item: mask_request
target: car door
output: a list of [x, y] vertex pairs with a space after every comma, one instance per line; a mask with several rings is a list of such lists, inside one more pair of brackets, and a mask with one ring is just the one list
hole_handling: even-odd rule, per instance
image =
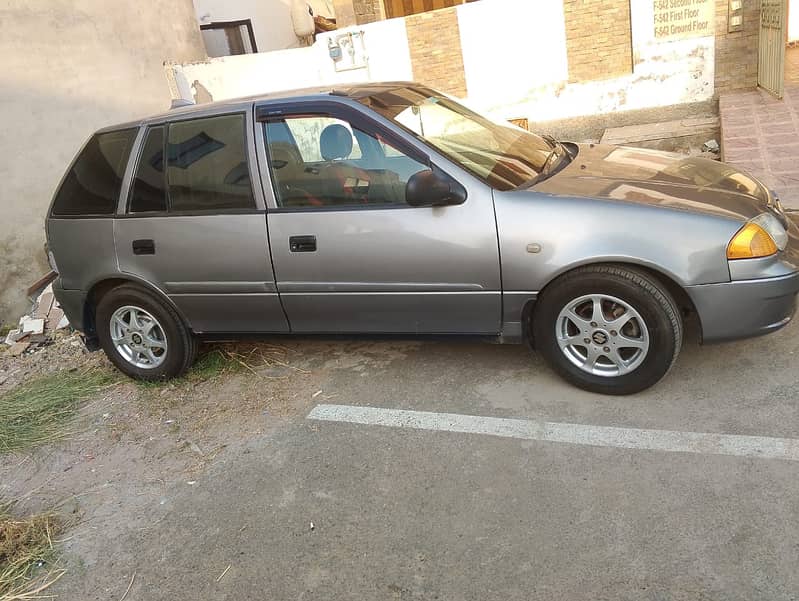
[[185, 119], [148, 126], [143, 133], [137, 164], [131, 178], [124, 214], [114, 222], [119, 269], [149, 282], [165, 292], [181, 311], [196, 332], [286, 332], [288, 325], [278, 297], [269, 255], [265, 212], [259, 181], [250, 177], [251, 166], [255, 164], [251, 143], [251, 113], [237, 112]]
[[431, 168], [430, 159], [396, 133], [353, 107], [333, 101], [268, 106], [257, 114], [262, 115], [263, 158], [270, 176], [264, 187], [274, 193], [271, 199], [267, 194], [269, 239], [279, 293], [293, 332], [456, 333], [497, 334], [501, 326], [501, 291], [496, 229], [490, 188], [474, 180], [461, 182], [467, 189], [467, 200], [459, 206], [413, 207], [405, 203], [405, 185], [411, 174]]

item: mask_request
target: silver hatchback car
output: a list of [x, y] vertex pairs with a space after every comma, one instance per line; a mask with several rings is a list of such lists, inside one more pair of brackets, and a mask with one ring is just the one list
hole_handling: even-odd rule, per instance
[[72, 324], [84, 333], [89, 349], [102, 347], [114, 364], [131, 377], [150, 380], [174, 377], [190, 368], [201, 336], [283, 333], [455, 334], [489, 336], [503, 342], [531, 342], [563, 378], [598, 394], [630, 394], [653, 385], [667, 373], [681, 350], [684, 317], [696, 314], [705, 343], [774, 332], [792, 319], [799, 282], [799, 230], [775, 196], [752, 177], [726, 164], [643, 149], [562, 142], [489, 120], [435, 90], [408, 82], [300, 91], [176, 109], [161, 115], [104, 129], [92, 136], [69, 168], [52, 202], [46, 225], [51, 262], [59, 274], [54, 289]]

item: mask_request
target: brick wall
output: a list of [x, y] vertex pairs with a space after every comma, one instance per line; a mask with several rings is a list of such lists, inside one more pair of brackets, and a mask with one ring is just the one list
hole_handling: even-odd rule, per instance
[[340, 28], [369, 23], [381, 20], [386, 17], [383, 3], [383, 0], [333, 0], [333, 6], [338, 26]]
[[569, 80], [573, 82], [591, 80], [608, 79], [632, 72], [632, 50], [630, 16], [630, 1], [639, 2], [644, 0], [563, 0], [566, 32]]
[[715, 89], [717, 94], [738, 89], [750, 89], [757, 86], [759, 26], [759, 2], [750, 1], [744, 2], [743, 31], [728, 33], [728, 0], [716, 0], [715, 74]]
[[405, 18], [412, 67], [415, 80], [456, 96], [466, 96], [467, 90], [456, 8], [444, 9], [410, 16]]
[[380, 20], [386, 17], [383, 9], [382, 0], [353, 0], [353, 5], [356, 23], [360, 25]]

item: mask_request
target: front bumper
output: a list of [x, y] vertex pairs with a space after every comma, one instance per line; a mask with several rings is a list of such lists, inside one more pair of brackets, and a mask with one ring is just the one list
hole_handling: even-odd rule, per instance
[[799, 271], [784, 276], [759, 279], [733, 281], [725, 283], [691, 286], [686, 289], [698, 313], [702, 329], [702, 342], [707, 343], [720, 342], [745, 338], [766, 334], [779, 329], [790, 322], [796, 310], [796, 297], [799, 292]]

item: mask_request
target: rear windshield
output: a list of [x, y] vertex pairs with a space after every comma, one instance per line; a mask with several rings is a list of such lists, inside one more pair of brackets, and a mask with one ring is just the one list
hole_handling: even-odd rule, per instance
[[137, 132], [136, 127], [124, 130], [95, 134], [86, 145], [69, 170], [54, 200], [52, 212], [53, 216], [109, 215], [115, 212], [126, 164]]

